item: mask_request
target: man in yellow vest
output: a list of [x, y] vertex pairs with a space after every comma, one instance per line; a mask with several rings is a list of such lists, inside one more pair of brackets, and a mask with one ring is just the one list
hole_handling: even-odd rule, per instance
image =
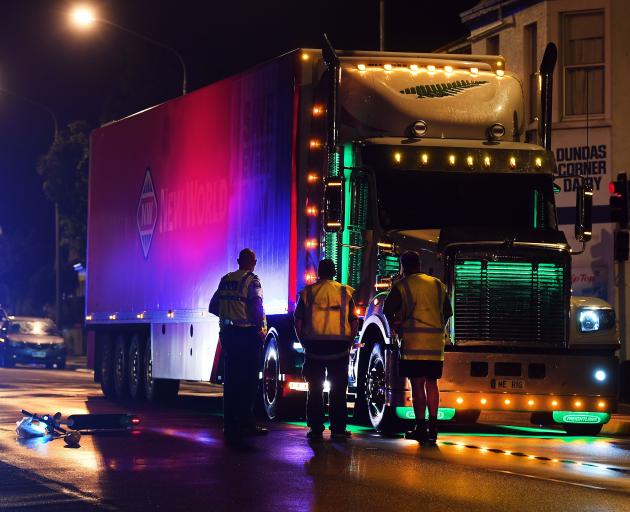
[[267, 434], [267, 429], [256, 426], [253, 412], [261, 366], [261, 353], [267, 330], [260, 279], [253, 272], [257, 262], [255, 254], [251, 249], [243, 249], [239, 254], [238, 261], [239, 269], [223, 276], [209, 306], [209, 312], [219, 316], [221, 347], [225, 354], [223, 407], [224, 411], [224, 435], [229, 441], [245, 436]]
[[[437, 418], [439, 399], [438, 379], [442, 377], [445, 342], [445, 326], [452, 312], [445, 285], [437, 278], [421, 273], [421, 261], [417, 252], [407, 250], [400, 258], [403, 274], [403, 278], [395, 282], [384, 304], [384, 313], [393, 332], [397, 333], [401, 340], [401, 348], [399, 364], [399, 375], [409, 378], [411, 384], [413, 405], [416, 419], [416, 428], [406, 434], [406, 438], [416, 440], [422, 443], [435, 443], [437, 439]], [[428, 407], [428, 426], [424, 416]]]
[[329, 404], [331, 440], [344, 440], [350, 437], [350, 432], [346, 430], [347, 420], [347, 408], [346, 395], [348, 383], [349, 350], [357, 332], [358, 321], [352, 296], [355, 291], [349, 286], [341, 284], [333, 280], [336, 273], [334, 262], [329, 259], [323, 259], [318, 266], [318, 282], [308, 285], [300, 292], [294, 315], [296, 332], [305, 350], [305, 360], [303, 368], [303, 376], [308, 383], [307, 412], [307, 423], [310, 429], [306, 436], [310, 439], [322, 439], [324, 428], [324, 415], [323, 390], [325, 379], [330, 383]]

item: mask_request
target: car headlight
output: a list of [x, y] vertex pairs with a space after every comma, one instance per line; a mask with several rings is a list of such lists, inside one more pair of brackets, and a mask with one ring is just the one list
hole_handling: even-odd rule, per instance
[[613, 309], [609, 308], [579, 308], [577, 315], [578, 328], [580, 332], [592, 332], [614, 328], [615, 323], [615, 313]]

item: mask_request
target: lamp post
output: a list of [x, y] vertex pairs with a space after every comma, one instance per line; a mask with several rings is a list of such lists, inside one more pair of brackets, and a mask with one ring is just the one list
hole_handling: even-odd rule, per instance
[[[59, 206], [57, 200], [54, 203], [55, 229], [55, 260], [54, 264], [55, 278], [55, 321], [60, 329], [61, 327], [61, 290], [60, 267], [60, 240], [59, 217]], [[59, 132], [58, 129], [59, 126], [57, 117], [53, 111], [45, 105], [20, 94], [8, 90], [0, 87], [1, 92], [37, 107], [46, 112], [50, 117], [53, 123], [53, 145], [58, 139]]]
[[165, 44], [106, 19], [96, 16], [92, 10], [86, 7], [77, 7], [71, 13], [71, 19], [76, 26], [86, 29], [90, 27], [95, 23], [101, 23], [117, 29], [126, 33], [134, 36], [150, 44], [152, 44], [168, 51], [178, 59], [182, 69], [182, 95], [187, 94], [187, 71], [185, 63], [180, 53], [173, 48]]

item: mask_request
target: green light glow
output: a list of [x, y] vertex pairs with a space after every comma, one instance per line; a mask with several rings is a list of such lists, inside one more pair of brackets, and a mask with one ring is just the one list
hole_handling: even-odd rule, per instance
[[341, 283], [345, 284], [349, 284], [350, 238], [349, 226], [351, 222], [352, 201], [351, 186], [352, 186], [350, 177], [354, 163], [352, 149], [352, 145], [346, 144], [343, 149], [343, 168], [340, 170], [343, 172], [344, 182], [344, 228], [342, 234], [341, 260], [339, 262]]
[[[397, 417], [402, 419], [415, 420], [415, 413], [412, 407], [396, 407], [395, 410]], [[439, 408], [438, 410], [437, 419], [445, 421], [451, 420], [455, 415], [457, 411], [453, 408]], [[428, 412], [426, 410], [425, 419], [428, 419]]]
[[582, 424], [586, 425], [603, 424], [607, 423], [610, 419], [610, 413], [592, 412], [559, 411], [553, 411], [552, 416], [554, 422], [562, 424]]
[[[354, 433], [373, 432], [374, 430], [373, 428], [356, 425], [348, 424], [346, 428], [351, 432]], [[307, 426], [306, 422], [285, 422], [285, 424], [300, 427], [306, 428]]]

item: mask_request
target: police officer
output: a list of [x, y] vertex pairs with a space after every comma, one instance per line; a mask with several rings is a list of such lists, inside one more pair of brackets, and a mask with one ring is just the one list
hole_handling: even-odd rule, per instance
[[224, 411], [224, 434], [227, 439], [234, 439], [244, 436], [266, 434], [267, 429], [256, 426], [253, 409], [257, 392], [261, 360], [261, 353], [267, 330], [260, 279], [253, 272], [257, 262], [255, 254], [251, 249], [242, 249], [239, 254], [238, 260], [239, 269], [223, 276], [209, 306], [209, 312], [219, 316], [221, 346], [225, 354], [223, 407]]
[[[391, 327], [401, 337], [401, 353], [399, 363], [399, 376], [408, 377], [411, 383], [413, 404], [416, 420], [416, 428], [406, 434], [406, 438], [416, 440], [422, 443], [435, 443], [437, 439], [437, 416], [439, 401], [439, 392], [437, 380], [442, 377], [445, 340], [445, 325], [452, 312], [445, 285], [437, 278], [421, 273], [421, 262], [418, 253], [410, 250], [402, 254], [400, 261], [404, 277], [395, 283], [384, 304], [384, 313]], [[429, 417], [428, 427], [424, 417], [428, 405]]]
[[305, 350], [305, 360], [303, 368], [303, 375], [308, 384], [307, 411], [307, 423], [310, 429], [306, 436], [310, 439], [321, 439], [324, 429], [324, 415], [323, 388], [325, 380], [329, 381], [330, 420], [331, 440], [344, 440], [351, 435], [346, 429], [347, 419], [347, 409], [346, 396], [348, 381], [349, 350], [357, 331], [358, 321], [352, 296], [354, 290], [349, 286], [341, 284], [333, 280], [336, 272], [334, 262], [329, 259], [323, 259], [318, 266], [318, 282], [308, 285], [300, 292], [294, 316], [296, 332]]

